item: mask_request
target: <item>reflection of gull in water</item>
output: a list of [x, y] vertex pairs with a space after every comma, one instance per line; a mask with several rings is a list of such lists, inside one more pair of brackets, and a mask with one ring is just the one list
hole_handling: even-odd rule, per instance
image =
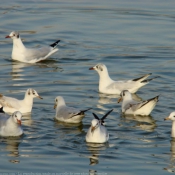
[[[70, 134], [79, 134], [83, 132], [83, 126], [82, 122], [78, 123], [68, 123], [62, 122], [55, 120], [54, 126], [59, 129], [60, 134], [61, 133], [68, 134], [72, 133]], [[62, 129], [63, 127], [63, 131]]]
[[95, 165], [99, 163], [99, 157], [100, 153], [99, 152], [106, 149], [108, 146], [109, 148], [109, 143], [86, 143], [88, 147], [87, 149], [90, 151], [91, 155], [92, 156], [87, 157], [90, 159], [90, 165]]
[[31, 113], [29, 113], [24, 115], [23, 114], [23, 119], [22, 124], [25, 126], [32, 126], [33, 121], [31, 115]]
[[173, 172], [175, 172], [175, 138], [172, 138], [171, 142], [170, 140], [171, 146], [171, 150], [170, 148], [171, 153], [170, 160], [170, 164], [168, 165], [169, 166], [163, 169], [165, 170], [172, 173]]
[[62, 70], [62, 68], [56, 66], [55, 63], [57, 63], [56, 61], [52, 60], [46, 60], [48, 61], [44, 61], [41, 63], [37, 63], [31, 64], [19, 62], [12, 62], [12, 73], [11, 71], [12, 79], [15, 80], [25, 80], [26, 73], [31, 73], [26, 71], [27, 68], [31, 68], [32, 65], [35, 70], [35, 67], [44, 68], [53, 68], [52, 72], [61, 72]]
[[[116, 94], [115, 95], [111, 95], [99, 93], [99, 98], [98, 102], [102, 104], [106, 104], [117, 103], [117, 101], [120, 96]], [[141, 101], [142, 99], [136, 94], [132, 94], [132, 98], [137, 101]]]
[[[19, 153], [18, 149], [19, 145], [21, 142], [22, 141], [18, 138], [3, 138], [2, 142], [6, 144], [5, 150], [8, 151], [8, 154], [7, 154], [10, 158], [15, 157], [13, 158], [17, 158], [19, 157]], [[10, 159], [9, 161], [12, 163], [19, 163], [20, 161], [16, 159]]]
[[147, 116], [138, 116], [140, 115], [135, 116], [131, 115], [127, 115], [121, 114], [121, 117], [123, 117], [128, 120], [133, 120], [137, 121], [136, 125], [133, 127], [138, 127], [143, 130], [150, 131], [154, 131], [154, 129], [155, 129], [157, 125], [156, 126], [156, 122], [151, 115]]

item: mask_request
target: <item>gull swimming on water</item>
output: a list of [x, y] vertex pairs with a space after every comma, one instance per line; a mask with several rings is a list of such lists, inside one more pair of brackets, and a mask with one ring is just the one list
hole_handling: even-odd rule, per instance
[[60, 49], [56, 48], [60, 40], [58, 40], [54, 43], [49, 46], [47, 46], [39, 48], [26, 48], [23, 43], [18, 32], [14, 31], [13, 31], [5, 38], [11, 38], [13, 41], [12, 58], [14, 60], [16, 60], [27, 63], [35, 63], [44, 60], [59, 50]]
[[85, 116], [85, 112], [91, 109], [91, 108], [85, 110], [81, 110], [71, 107], [66, 106], [66, 104], [63, 97], [62, 96], [58, 96], [55, 98], [55, 102], [54, 109], [56, 109], [56, 112], [55, 119], [63, 122], [72, 123], [77, 123], [81, 122], [84, 116]]
[[4, 114], [0, 113], [0, 135], [3, 136], [7, 136], [5, 137], [12, 136], [19, 136], [23, 134], [23, 129], [21, 127], [21, 122], [22, 114], [18, 111], [14, 112], [11, 116], [7, 116], [7, 114]]
[[122, 111], [124, 114], [141, 115], [149, 115], [156, 105], [158, 101], [159, 96], [157, 96], [155, 97], [144, 101], [138, 102], [132, 99], [132, 95], [131, 94], [128, 90], [125, 90], [121, 92], [120, 97], [118, 101], [118, 103], [123, 100], [122, 105]]
[[108, 69], [107, 68], [104, 64], [100, 63], [92, 67], [88, 69], [91, 70], [96, 70], [98, 72], [99, 76], [99, 92], [107, 94], [119, 94], [122, 92], [120, 91], [126, 90], [131, 91], [129, 92], [134, 93], [143, 86], [147, 84], [152, 80], [158, 77], [159, 76], [149, 79], [145, 79], [151, 75], [151, 73], [149, 74], [147, 74], [141, 77], [130, 80], [119, 81], [115, 81], [111, 79], [108, 73]]
[[113, 109], [109, 111], [100, 119], [99, 118], [94, 112], [93, 114], [95, 118], [91, 122], [91, 126], [88, 131], [86, 135], [86, 142], [97, 143], [103, 143], [107, 142], [109, 138], [109, 134], [108, 134], [107, 130], [104, 125], [104, 120], [113, 110]]
[[30, 113], [32, 110], [33, 102], [33, 98], [37, 97], [38, 98], [42, 99], [42, 97], [40, 97], [36, 91], [36, 90], [30, 88], [29, 90], [28, 88], [26, 92], [23, 100], [19, 100], [15, 98], [5, 96], [1, 94], [0, 95], [0, 106], [2, 106], [4, 111], [11, 114], [15, 112], [15, 111], [19, 111], [24, 114], [25, 113]]
[[174, 137], [175, 139], [175, 111], [171, 112], [169, 116], [164, 119], [165, 120], [172, 120], [172, 126], [171, 133], [171, 137]]

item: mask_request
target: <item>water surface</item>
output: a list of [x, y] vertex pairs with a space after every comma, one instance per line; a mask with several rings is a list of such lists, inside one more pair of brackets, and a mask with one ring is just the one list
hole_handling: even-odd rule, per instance
[[[143, 2], [133, 1], [76, 1], [54, 1], [42, 0], [38, 1], [8, 1], [1, 5], [0, 11], [1, 15], [0, 46], [1, 44], [0, 57], [1, 83], [0, 90], [2, 94], [22, 99], [27, 88], [34, 88], [44, 98], [43, 100], [35, 99], [32, 114], [23, 117], [22, 123], [25, 134], [19, 138], [0, 138], [0, 172], [39, 173], [63, 173], [69, 175], [77, 173], [94, 174], [158, 174], [167, 174], [175, 171], [174, 165], [175, 161], [175, 142], [170, 138], [171, 122], [164, 122], [164, 118], [175, 109], [174, 90], [175, 85], [174, 60], [175, 55], [174, 40], [175, 18], [174, 1], [147, 1]], [[160, 77], [138, 91], [136, 95], [137, 99], [147, 99], [160, 94], [160, 101], [149, 117], [143, 117], [121, 116], [121, 106], [117, 102], [117, 96], [109, 96], [98, 93], [98, 74], [87, 69], [100, 62], [106, 64], [109, 70], [110, 76], [115, 80], [136, 78], [145, 74], [150, 73]], [[3, 38], [14, 30], [19, 31], [26, 46], [31, 47], [38, 47], [52, 43], [60, 38], [59, 51], [49, 59], [40, 63], [28, 64], [12, 61], [11, 58], [12, 40]], [[86, 116], [80, 124], [74, 125], [68, 125], [54, 121], [55, 110], [53, 108], [54, 100], [57, 95], [63, 96], [68, 105], [82, 109], [93, 107], [92, 111], [88, 111]], [[85, 143], [85, 136], [93, 117], [92, 112], [101, 116], [111, 109], [115, 109], [105, 122], [110, 135], [109, 143], [100, 145]]]

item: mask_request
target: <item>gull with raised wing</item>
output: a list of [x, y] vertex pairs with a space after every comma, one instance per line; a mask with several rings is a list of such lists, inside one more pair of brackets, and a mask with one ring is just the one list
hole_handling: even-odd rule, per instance
[[91, 70], [96, 70], [98, 72], [99, 76], [99, 91], [100, 93], [111, 94], [117, 94], [119, 95], [123, 90], [127, 90], [131, 92], [132, 93], [134, 93], [143, 86], [147, 84], [152, 80], [158, 77], [159, 76], [149, 79], [145, 79], [151, 75], [151, 73], [149, 74], [147, 74], [141, 77], [130, 80], [119, 81], [115, 81], [111, 79], [108, 73], [108, 69], [107, 68], [104, 64], [100, 63], [88, 69]]
[[46, 59], [59, 50], [57, 47], [57, 46], [60, 41], [61, 40], [58, 40], [54, 43], [49, 46], [47, 46], [39, 48], [26, 48], [23, 43], [18, 32], [14, 31], [13, 31], [5, 38], [11, 38], [13, 41], [12, 58], [14, 60], [21, 61], [19, 62], [31, 63], [35, 63]]
[[7, 114], [4, 114], [0, 113], [0, 135], [3, 136], [7, 137], [10, 136], [19, 136], [23, 134], [23, 129], [21, 127], [21, 120], [22, 116], [21, 112], [17, 111], [15, 112], [10, 116], [7, 116]]
[[158, 101], [159, 96], [157, 96], [153, 98], [143, 101], [140, 102], [133, 100], [131, 93], [127, 90], [125, 90], [121, 92], [120, 97], [118, 101], [118, 104], [121, 100], [122, 102], [122, 111], [124, 114], [139, 115], [149, 115], [156, 105]]
[[165, 120], [172, 120], [172, 126], [171, 133], [171, 137], [175, 137], [175, 111], [174, 111], [172, 112], [171, 112], [169, 116], [164, 119]]
[[104, 120], [113, 110], [113, 109], [109, 111], [100, 119], [99, 118], [94, 112], [93, 114], [95, 118], [91, 122], [91, 126], [88, 131], [86, 135], [86, 142], [97, 143], [104, 143], [108, 141], [109, 139], [109, 135], [107, 130], [105, 126], [104, 125]]
[[63, 97], [62, 96], [58, 96], [55, 98], [55, 102], [54, 109], [56, 109], [56, 113], [55, 118], [56, 120], [68, 123], [77, 123], [81, 122], [84, 116], [85, 116], [85, 112], [91, 109], [91, 108], [85, 110], [81, 110], [71, 107], [66, 106], [66, 104]]
[[2, 106], [4, 111], [11, 114], [15, 112], [15, 111], [19, 111], [24, 114], [26, 113], [30, 113], [32, 111], [33, 103], [33, 99], [37, 97], [38, 98], [42, 99], [42, 97], [38, 95], [38, 92], [37, 94], [36, 90], [30, 88], [29, 90], [28, 88], [26, 92], [23, 100], [19, 100], [15, 98], [5, 96], [1, 94], [0, 95], [0, 106]]

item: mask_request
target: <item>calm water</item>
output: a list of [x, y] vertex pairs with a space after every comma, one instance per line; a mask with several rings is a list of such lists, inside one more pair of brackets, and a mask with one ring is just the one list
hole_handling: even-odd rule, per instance
[[[91, 1], [54, 1], [41, 0], [37, 1], [15, 1], [10, 0], [0, 6], [1, 27], [0, 32], [0, 79], [1, 83], [0, 93], [22, 99], [27, 88], [35, 88], [44, 100], [35, 99], [32, 114], [24, 117], [22, 123], [25, 134], [19, 138], [0, 138], [0, 173], [7, 172], [31, 173], [27, 175], [37, 175], [32, 173], [62, 173], [66, 175], [74, 175], [78, 173], [82, 175], [93, 174], [103, 175], [120, 174], [152, 174], [156, 175], [165, 174], [175, 171], [175, 142], [170, 138], [171, 122], [164, 122], [164, 118], [175, 109], [175, 34], [175, 18], [174, 1], [146, 1], [142, 3], [135, 1]], [[107, 96], [98, 93], [98, 74], [87, 69], [100, 62], [105, 63], [109, 69], [110, 74], [113, 79], [132, 79], [151, 72], [160, 78], [155, 80], [137, 92], [137, 98], [147, 99], [160, 94], [160, 100], [150, 117], [125, 117], [121, 115], [120, 106], [117, 102], [117, 96]], [[14, 30], [19, 31], [23, 40], [28, 47], [37, 47], [52, 43], [58, 39], [62, 39], [59, 45], [60, 50], [48, 60], [37, 64], [27, 64], [11, 61], [12, 40], [3, 38]], [[77, 125], [67, 125], [54, 121], [55, 110], [53, 108], [54, 100], [57, 95], [63, 96], [69, 106], [78, 107], [82, 109], [93, 107], [93, 110], [89, 111], [81, 123]], [[85, 141], [85, 136], [93, 117], [92, 111], [100, 116], [113, 108], [114, 110], [106, 121], [108, 130], [110, 134], [110, 140], [108, 144], [100, 145], [88, 145]]]

